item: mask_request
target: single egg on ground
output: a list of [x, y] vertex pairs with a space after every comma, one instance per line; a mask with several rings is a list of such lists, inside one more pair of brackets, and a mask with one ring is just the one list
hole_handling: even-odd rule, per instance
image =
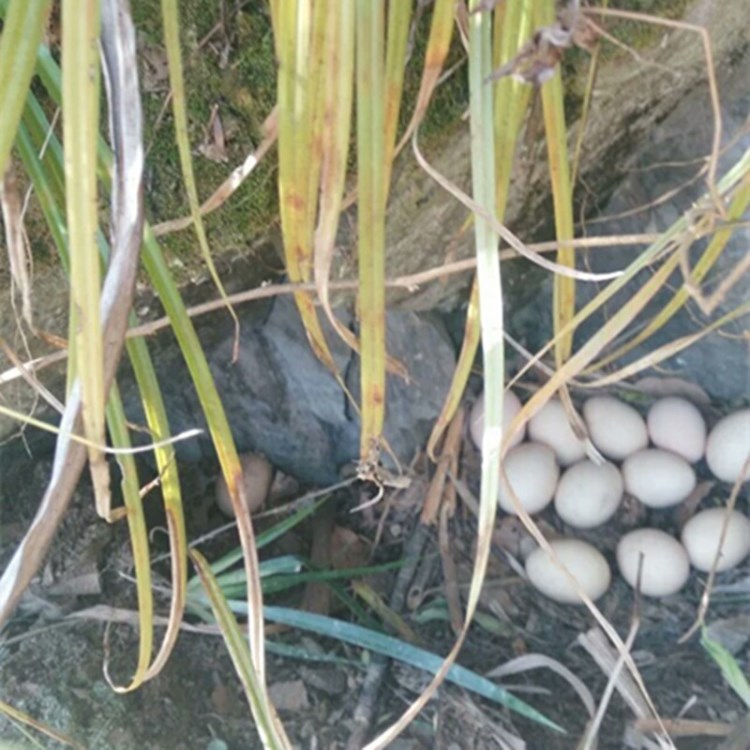
[[698, 461], [704, 456], [706, 440], [706, 424], [701, 413], [695, 405], [686, 399], [675, 397], [665, 397], [654, 402], [649, 410], [647, 417], [648, 430], [651, 440], [656, 447], [678, 454], [692, 464]]
[[[611, 579], [610, 569], [603, 555], [592, 545], [576, 539], [559, 539], [548, 542], [562, 565], [566, 567], [589, 598], [595, 600], [602, 596], [609, 587]], [[545, 550], [538, 548], [527, 559], [525, 569], [531, 583], [536, 589], [549, 598], [561, 603], [583, 603], [573, 584]]]
[[648, 434], [645, 421], [637, 410], [616, 398], [609, 396], [598, 396], [588, 399], [583, 406], [583, 414], [592, 442], [608, 458], [619, 461], [648, 446]]
[[500, 507], [508, 513], [518, 515], [504, 477], [506, 476], [510, 486], [521, 504], [529, 514], [537, 513], [546, 507], [552, 500], [559, 476], [559, 470], [553, 450], [542, 444], [529, 442], [517, 446], [508, 452], [503, 462], [505, 476], [501, 470], [498, 498]]
[[[477, 448], [481, 450], [484, 425], [485, 401], [483, 392], [474, 404], [471, 411], [469, 429], [472, 439]], [[522, 408], [522, 404], [518, 397], [510, 390], [504, 391], [503, 413], [502, 418], [503, 434], [506, 435], [511, 424]], [[526, 426], [524, 423], [511, 439], [509, 446], [511, 448], [521, 443], [525, 436]]]
[[555, 452], [558, 462], [564, 466], [569, 466], [585, 458], [585, 443], [577, 437], [569, 421], [563, 405], [559, 399], [553, 398], [544, 405], [531, 419], [528, 426], [529, 438], [534, 441], [547, 445]]
[[[252, 453], [245, 453], [240, 455], [240, 461], [242, 468], [245, 491], [249, 512], [254, 514], [262, 507], [268, 495], [273, 479], [274, 469], [264, 456]], [[222, 473], [217, 479], [216, 488], [216, 502], [220, 510], [229, 517], [234, 517], [234, 511], [226, 482]]]
[[[710, 470], [719, 479], [724, 482], [733, 483], [737, 481], [746, 463], [750, 457], [750, 408], [740, 410], [726, 416], [717, 423], [709, 434], [706, 447], [706, 459]], [[746, 483], [750, 478], [750, 468], [744, 473], [742, 481]]]
[[[723, 508], [712, 508], [697, 513], [683, 527], [681, 538], [693, 566], [700, 571], [706, 572], [710, 570], [714, 562], [721, 538], [722, 529], [727, 511]], [[719, 572], [728, 570], [740, 564], [750, 553], [750, 519], [734, 509], [730, 515], [720, 557], [716, 568]]]
[[622, 500], [624, 485], [619, 469], [613, 463], [596, 464], [588, 459], [572, 465], [563, 473], [556, 490], [554, 501], [555, 509], [559, 517], [571, 526], [585, 529], [595, 527], [604, 523], [614, 515]]
[[656, 598], [668, 596], [679, 591], [688, 580], [690, 565], [687, 552], [680, 542], [665, 532], [655, 529], [645, 528], [630, 532], [621, 538], [616, 553], [618, 566], [622, 576], [631, 587], [636, 588], [640, 568], [640, 590], [643, 595]]
[[657, 508], [668, 507], [679, 503], [686, 499], [696, 486], [696, 475], [691, 465], [683, 458], [666, 450], [656, 449], [645, 449], [632, 454], [624, 461], [621, 469], [626, 490], [648, 507]]

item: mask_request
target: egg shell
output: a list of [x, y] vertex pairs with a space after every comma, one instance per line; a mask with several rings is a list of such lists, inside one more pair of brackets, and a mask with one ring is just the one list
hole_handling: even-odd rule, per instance
[[[698, 570], [706, 572], [711, 569], [717, 552], [726, 513], [725, 508], [713, 508], [699, 512], [688, 521], [683, 528], [681, 537], [683, 545], [686, 549], [692, 565]], [[734, 509], [730, 516], [720, 558], [716, 568], [719, 572], [728, 570], [740, 564], [750, 553], [750, 519]]]
[[[484, 393], [482, 393], [475, 403], [471, 411], [469, 428], [472, 439], [477, 448], [481, 450], [482, 437], [484, 426], [484, 418], [485, 408]], [[502, 422], [504, 435], [508, 430], [511, 424], [522, 408], [522, 404], [518, 397], [511, 390], [506, 390], [504, 396]], [[524, 424], [509, 442], [511, 448], [521, 443], [525, 437], [526, 425]]]
[[[719, 480], [730, 483], [737, 482], [743, 467], [750, 456], [750, 409], [742, 409], [726, 416], [717, 423], [709, 434], [706, 447], [706, 459], [710, 470]], [[742, 482], [750, 480], [750, 469], [745, 473]]]
[[680, 542], [665, 532], [655, 529], [645, 528], [630, 532], [621, 538], [617, 548], [616, 556], [619, 569], [622, 576], [631, 587], [636, 588], [641, 554], [643, 559], [640, 582], [640, 590], [643, 595], [656, 598], [668, 596], [680, 590], [688, 580], [690, 565], [687, 552]]
[[583, 407], [583, 414], [592, 442], [608, 458], [619, 461], [648, 446], [648, 434], [645, 421], [637, 410], [616, 398], [609, 396], [597, 396], [587, 400]]
[[555, 509], [559, 517], [569, 525], [579, 528], [592, 528], [602, 524], [614, 515], [622, 500], [624, 485], [619, 469], [612, 463], [597, 464], [589, 460], [584, 460], [568, 468], [563, 474], [558, 484], [554, 499]]
[[559, 399], [553, 398], [544, 405], [529, 421], [528, 431], [530, 440], [548, 445], [555, 452], [558, 462], [565, 467], [582, 460], [586, 455], [584, 442], [576, 436], [571, 426], [564, 408]]
[[[508, 482], [523, 506], [529, 514], [537, 513], [546, 507], [552, 500], [559, 476], [559, 468], [556, 462], [554, 452], [548, 447], [538, 443], [528, 442], [517, 446], [508, 452], [503, 463]], [[510, 514], [517, 515], [515, 508], [502, 473], [499, 486], [498, 501], [501, 508]]]
[[706, 424], [701, 413], [695, 405], [685, 399], [677, 397], [668, 397], [657, 400], [651, 407], [647, 416], [648, 431], [652, 442], [656, 447], [678, 454], [692, 464], [698, 461], [704, 456], [706, 440]]
[[[606, 592], [611, 582], [611, 574], [609, 566], [605, 558], [594, 546], [576, 539], [556, 539], [549, 543], [562, 565], [564, 565], [577, 581], [580, 587], [592, 600], [596, 600]], [[549, 598], [561, 603], [579, 604], [583, 602], [572, 583], [544, 549], [538, 547], [527, 559], [525, 569], [531, 583], [536, 589]]]
[[[258, 511], [265, 502], [273, 480], [274, 470], [266, 458], [258, 454], [246, 453], [240, 455], [246, 497], [250, 514]], [[222, 473], [217, 480], [215, 493], [217, 506], [227, 516], [234, 517], [235, 515], [227, 485]]]
[[687, 498], [696, 486], [696, 475], [691, 465], [683, 458], [671, 452], [660, 449], [646, 449], [631, 455], [624, 462], [621, 469], [626, 491], [645, 505], [652, 508], [663, 508], [678, 504]]

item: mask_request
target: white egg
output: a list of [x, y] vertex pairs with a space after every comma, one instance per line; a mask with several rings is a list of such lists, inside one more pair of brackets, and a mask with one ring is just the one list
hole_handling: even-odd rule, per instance
[[657, 400], [651, 407], [647, 417], [648, 431], [652, 442], [657, 447], [676, 453], [692, 464], [698, 461], [704, 456], [706, 440], [706, 425], [701, 413], [695, 405], [685, 399], [677, 397], [668, 397]]
[[617, 548], [616, 557], [621, 574], [628, 584], [635, 588], [640, 567], [640, 590], [642, 594], [652, 597], [664, 597], [675, 593], [681, 589], [688, 580], [690, 565], [686, 550], [676, 539], [661, 530], [644, 528], [630, 532], [621, 538]]
[[[484, 393], [482, 393], [475, 403], [471, 411], [469, 428], [472, 439], [477, 448], [481, 450], [482, 437], [484, 426]], [[506, 390], [504, 394], [502, 423], [504, 435], [508, 430], [511, 424], [522, 408], [522, 403], [512, 391]], [[509, 442], [511, 448], [521, 443], [525, 436], [526, 427], [525, 423]]]
[[564, 408], [560, 400], [555, 398], [547, 402], [530, 420], [528, 430], [530, 439], [534, 441], [548, 445], [555, 452], [558, 462], [565, 467], [585, 458], [585, 444], [575, 434], [571, 426]]
[[[742, 471], [743, 467], [750, 457], [750, 409], [742, 409], [725, 417], [716, 424], [709, 434], [706, 449], [706, 459], [710, 470], [719, 479], [724, 482], [733, 483], [737, 481]], [[742, 482], [746, 482], [750, 477], [750, 469], [744, 474]]]
[[[683, 527], [681, 539], [693, 566], [699, 570], [706, 572], [711, 569], [718, 549], [726, 512], [725, 508], [713, 508], [697, 513]], [[723, 572], [740, 564], [750, 552], [750, 519], [741, 513], [733, 510], [730, 516], [720, 558], [715, 570]]]
[[[609, 566], [603, 555], [592, 545], [576, 539], [558, 539], [550, 542], [551, 547], [562, 565], [564, 565], [576, 580], [580, 587], [592, 600], [596, 600], [606, 592], [611, 582], [611, 574]], [[583, 603], [573, 584], [544, 549], [538, 547], [527, 559], [525, 569], [530, 581], [535, 588], [549, 598], [561, 603]]]
[[597, 396], [587, 400], [583, 407], [583, 414], [592, 442], [608, 458], [619, 461], [624, 459], [629, 455], [648, 446], [648, 435], [645, 421], [637, 410], [616, 398], [608, 396]]
[[620, 504], [623, 494], [623, 480], [619, 470], [614, 464], [608, 463], [598, 465], [588, 459], [573, 465], [564, 472], [559, 482], [554, 498], [555, 510], [561, 519], [572, 526], [579, 528], [591, 528], [606, 522], [616, 511]]
[[622, 474], [627, 492], [634, 496], [646, 506], [654, 508], [663, 508], [683, 502], [696, 486], [696, 475], [690, 464], [683, 458], [671, 452], [659, 449], [645, 449], [631, 455], [622, 464]]
[[[510, 486], [520, 502], [529, 514], [537, 513], [546, 507], [552, 500], [559, 475], [559, 470], [554, 453], [550, 448], [542, 444], [529, 442], [517, 446], [508, 452], [503, 462], [505, 473]], [[498, 499], [501, 508], [511, 514], [517, 514], [502, 472], [501, 471]]]
[[[243, 479], [247, 503], [250, 513], [258, 511], [264, 503], [268, 495], [273, 479], [274, 469], [264, 456], [252, 453], [240, 454], [240, 461], [243, 473]], [[217, 480], [215, 492], [217, 505], [224, 514], [230, 517], [234, 517], [234, 510], [224, 475], [220, 474]]]

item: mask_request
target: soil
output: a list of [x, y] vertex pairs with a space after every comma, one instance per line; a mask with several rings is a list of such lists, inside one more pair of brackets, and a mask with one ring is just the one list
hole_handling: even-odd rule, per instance
[[[134, 610], [126, 531], [96, 519], [88, 479], [84, 478], [44, 571], [0, 640], [0, 699], [77, 740], [82, 747], [151, 750], [261, 748], [241, 687], [221, 637], [183, 632], [166, 667], [159, 676], [131, 694], [119, 695], [108, 687], [101, 668], [109, 653], [112, 678], [126, 683], [138, 648], [135, 628], [92, 616], [97, 604]], [[496, 547], [482, 597], [481, 624], [474, 624], [460, 658], [461, 664], [483, 674], [521, 655], [542, 654], [561, 663], [579, 678], [598, 702], [608, 679], [577, 641], [595, 624], [584, 608], [558, 605], [536, 593], [509, 565], [506, 553]], [[537, 669], [505, 678], [501, 683], [567, 730], [560, 736], [460, 688], [445, 685], [393, 748], [504, 748], [503, 736], [521, 737], [529, 750], [573, 750], [589, 717], [569, 684], [548, 669]], [[686, 589], [665, 600], [642, 600], [633, 655], [660, 715], [732, 724], [743, 717], [743, 706], [694, 636], [682, 645], [678, 641], [693, 623], [703, 590], [703, 577], [694, 574]], [[361, 651], [334, 640], [293, 631], [274, 633], [269, 639], [306, 650], [311, 660], [269, 655], [268, 673], [271, 692], [292, 742], [299, 748], [345, 748], [369, 660]], [[349, 510], [361, 501], [364, 488], [353, 486], [336, 497], [335, 525], [371, 542], [383, 520], [383, 533], [374, 560], [396, 560], [414, 523], [426, 483], [416, 479], [413, 492], [394, 496], [356, 515]], [[3, 543], [0, 565], [4, 565], [30, 518], [49, 471], [48, 459], [26, 460], [18, 450], [2, 483]], [[747, 588], [750, 563], [720, 575], [707, 620], [715, 628], [723, 626], [725, 642], [745, 669], [748, 661]], [[446, 654], [454, 639], [446, 617], [431, 619], [444, 599], [440, 566], [434, 566], [421, 605], [405, 613], [405, 620], [434, 653]], [[379, 697], [374, 730], [385, 728], [405, 709], [427, 682], [426, 674], [402, 665], [393, 665]], [[205, 487], [187, 496], [191, 539], [227, 522], [208, 501], [212, 488], [199, 467], [188, 467], [185, 486]], [[628, 502], [612, 522], [588, 535], [610, 559], [619, 534], [647, 520], [673, 532], [678, 519], [664, 511], [648, 519]], [[468, 583], [476, 527], [473, 517], [461, 503], [450, 525], [451, 549], [460, 585]], [[618, 576], [599, 606], [624, 639], [634, 617], [632, 590]], [[628, 747], [623, 737], [634, 715], [617, 694], [607, 710], [600, 735], [599, 750]], [[308, 551], [312, 524], [288, 536], [265, 555]], [[470, 488], [476, 489], [479, 458], [467, 438], [463, 447], [463, 474]], [[678, 750], [708, 750], [721, 747], [722, 737], [674, 737]], [[204, 550], [212, 560], [237, 544], [233, 532], [215, 537]], [[0, 739], [21, 741], [19, 728], [0, 718]], [[302, 589], [266, 600], [299, 607]], [[394, 580], [383, 574], [370, 583], [387, 599]], [[552, 533], [566, 531], [549, 510], [538, 519]], [[498, 540], [507, 547], [507, 520], [498, 525]], [[431, 536], [423, 556], [438, 555], [437, 540]], [[716, 486], [709, 500], [724, 498], [724, 488]], [[154, 534], [154, 556], [163, 544], [163, 536]], [[162, 596], [156, 609], [165, 614], [169, 603]], [[42, 737], [41, 747], [63, 746]], [[151, 524], [157, 528], [162, 519], [152, 511]], [[349, 618], [345, 611], [333, 611], [334, 617]], [[319, 660], [337, 656], [337, 664]]]

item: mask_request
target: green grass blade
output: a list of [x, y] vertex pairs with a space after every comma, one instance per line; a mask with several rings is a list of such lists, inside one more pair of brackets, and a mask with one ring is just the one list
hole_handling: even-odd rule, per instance
[[[99, 136], [99, 3], [95, 0], [89, 0], [83, 5], [65, 2], [62, 9], [63, 116], [66, 213], [71, 253], [70, 345], [73, 356], [69, 361], [81, 383], [84, 433], [89, 441], [103, 445], [105, 441], [105, 401], [102, 328], [100, 310], [101, 268], [98, 248], [95, 240], [98, 223], [96, 163], [96, 146]], [[104, 518], [109, 514], [109, 475], [103, 452], [89, 447], [88, 454], [98, 513]]]
[[177, 0], [161, 0], [165, 45], [167, 54], [175, 133], [184, 184], [188, 197], [190, 212], [201, 252], [212, 279], [235, 324], [235, 337], [239, 337], [239, 320], [228, 298], [212, 258], [201, 213], [192, 160], [189, 138], [185, 88], [179, 32], [180, 32], [179, 9]]
[[750, 709], [750, 684], [737, 661], [723, 645], [710, 637], [708, 630], [704, 624], [701, 635], [701, 644], [721, 670], [724, 679], [746, 706]]
[[0, 119], [0, 175], [4, 175], [34, 71], [36, 61], [37, 49], [42, 40], [51, 6], [51, 0], [16, 0], [8, 7], [6, 3], [3, 12], [4, 21], [0, 44], [0, 100], [3, 104], [3, 115]]
[[258, 673], [246, 642], [226, 601], [212, 574], [207, 562], [199, 552], [193, 550], [190, 554], [211, 603], [212, 609], [220, 627], [236, 671], [243, 684], [258, 732], [266, 749], [291, 748], [291, 745], [268, 697], [262, 677]]
[[385, 229], [384, 148], [384, 29], [383, 6], [368, 0], [357, 0], [356, 30], [357, 126], [359, 275], [358, 309], [360, 326], [361, 358], [361, 413], [360, 458], [367, 463], [376, 458], [379, 450], [385, 415], [386, 354], [385, 335]]
[[[573, 210], [573, 201], [567, 145], [567, 133], [564, 108], [564, 93], [560, 66], [557, 65], [551, 78], [541, 86], [541, 92], [549, 166], [555, 217], [556, 238], [561, 242], [572, 239], [574, 235]], [[555, 274], [553, 289], [554, 332], [563, 328], [575, 315], [576, 293], [574, 278]], [[538, 0], [536, 4], [536, 22], [541, 27], [553, 25], [556, 20], [556, 8], [554, 0]], [[558, 338], [555, 348], [556, 361], [558, 365], [569, 357], [572, 350], [574, 330]], [[571, 268], [575, 266], [575, 249], [562, 243], [557, 253], [557, 263]]]
[[[149, 666], [153, 645], [153, 617], [154, 613], [148, 535], [142, 501], [140, 494], [138, 474], [133, 454], [118, 455], [118, 462], [122, 476], [121, 485], [135, 570], [139, 628], [139, 649], [136, 669], [130, 684], [122, 687], [114, 685], [106, 669], [105, 674], [111, 687], [117, 692], [123, 693], [132, 691], [142, 684]], [[108, 428], [114, 447], [126, 449], [132, 447], [127, 423], [118, 387], [113, 383], [106, 409]]]
[[[324, 616], [276, 606], [266, 606], [264, 612], [267, 620], [303, 630], [361, 647], [434, 674], [439, 670], [444, 658], [389, 636], [369, 630], [360, 626]], [[453, 665], [447, 674], [447, 680], [489, 699], [555, 731], [562, 732], [560, 727], [526, 703], [490, 681], [459, 665]]]

